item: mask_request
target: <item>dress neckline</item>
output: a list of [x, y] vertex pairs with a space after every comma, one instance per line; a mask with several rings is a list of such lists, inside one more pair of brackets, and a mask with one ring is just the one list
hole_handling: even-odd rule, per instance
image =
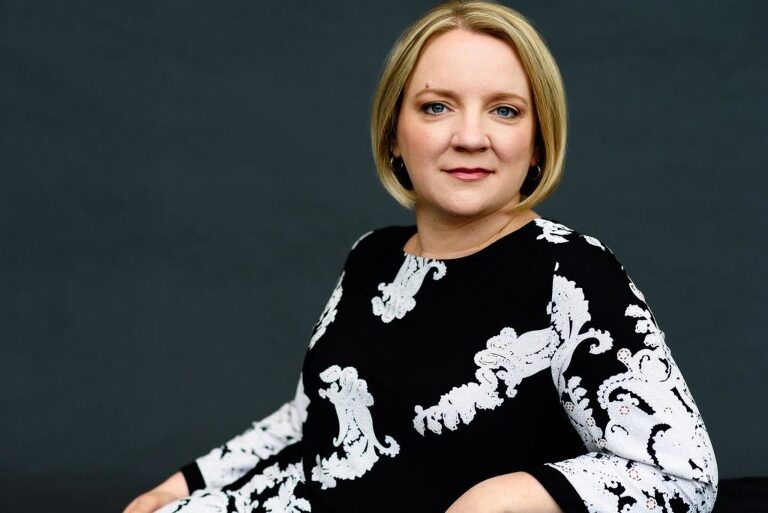
[[433, 258], [421, 256], [406, 252], [404, 249], [405, 244], [417, 231], [417, 225], [406, 226], [404, 232], [404, 237], [398, 241], [398, 249], [402, 257], [409, 257], [424, 262], [428, 261], [451, 262], [463, 262], [482, 257], [494, 252], [499, 248], [507, 244], [524, 236], [529, 232], [537, 228], [536, 219], [545, 219], [543, 215], [530, 220], [515, 230], [497, 239], [488, 245], [470, 254], [451, 258]]

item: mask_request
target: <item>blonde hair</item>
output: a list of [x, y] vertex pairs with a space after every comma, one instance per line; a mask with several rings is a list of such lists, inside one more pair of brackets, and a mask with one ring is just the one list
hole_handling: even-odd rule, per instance
[[544, 40], [527, 19], [513, 9], [488, 1], [477, 0], [469, 1], [453, 0], [436, 6], [431, 9], [402, 33], [389, 53], [380, 76], [372, 104], [371, 123], [371, 142], [377, 173], [386, 190], [405, 208], [413, 209], [417, 198], [416, 193], [404, 187], [398, 179], [390, 161], [392, 145], [395, 139], [397, 121], [406, 83], [416, 65], [421, 51], [431, 37], [459, 28], [478, 33], [488, 34], [509, 44], [515, 49], [532, 89], [533, 109], [536, 114], [536, 145], [539, 151], [539, 162], [542, 172], [533, 190], [527, 191], [527, 180], [521, 188], [519, 202], [509, 213], [535, 207], [550, 196], [558, 186], [562, 176], [566, 146], [567, 118], [564, 84], [557, 65]]

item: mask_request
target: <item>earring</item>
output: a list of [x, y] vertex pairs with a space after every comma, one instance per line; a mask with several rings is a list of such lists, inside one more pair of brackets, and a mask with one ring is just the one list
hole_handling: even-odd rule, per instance
[[[527, 177], [527, 180], [534, 181], [534, 182], [538, 180], [541, 176], [542, 172], [542, 170], [538, 162], [535, 166], [531, 166], [528, 171]], [[536, 168], [537, 170], [535, 177], [531, 177], [530, 175], [531, 169], [533, 169]]]
[[414, 190], [413, 189], [413, 185], [411, 180], [407, 172], [403, 159], [400, 157], [396, 157], [391, 153], [389, 160], [390, 165], [394, 172], [395, 176], [402, 187], [410, 191]]
[[[531, 195], [538, 188], [539, 184], [539, 180], [542, 174], [541, 168], [539, 164], [534, 165], [536, 166], [530, 166], [526, 178], [521, 186], [520, 193], [527, 197]], [[535, 176], [532, 176], [531, 170], [536, 169], [536, 173]]]

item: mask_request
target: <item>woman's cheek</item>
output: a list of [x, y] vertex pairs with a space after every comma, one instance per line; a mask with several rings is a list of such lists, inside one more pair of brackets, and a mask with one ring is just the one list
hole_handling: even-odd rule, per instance
[[532, 154], [532, 144], [528, 135], [518, 134], [507, 138], [504, 144], [496, 148], [501, 160], [515, 160], [526, 160], [530, 158]]

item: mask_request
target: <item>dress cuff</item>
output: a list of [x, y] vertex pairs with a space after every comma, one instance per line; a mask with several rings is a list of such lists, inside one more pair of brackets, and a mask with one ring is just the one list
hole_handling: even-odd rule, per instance
[[197, 464], [194, 460], [180, 468], [181, 471], [186, 481], [190, 495], [195, 490], [205, 488], [206, 484]]
[[562, 473], [555, 469], [544, 464], [540, 464], [523, 470], [531, 475], [540, 482], [540, 483], [557, 503], [564, 513], [589, 513], [584, 502], [576, 490]]

